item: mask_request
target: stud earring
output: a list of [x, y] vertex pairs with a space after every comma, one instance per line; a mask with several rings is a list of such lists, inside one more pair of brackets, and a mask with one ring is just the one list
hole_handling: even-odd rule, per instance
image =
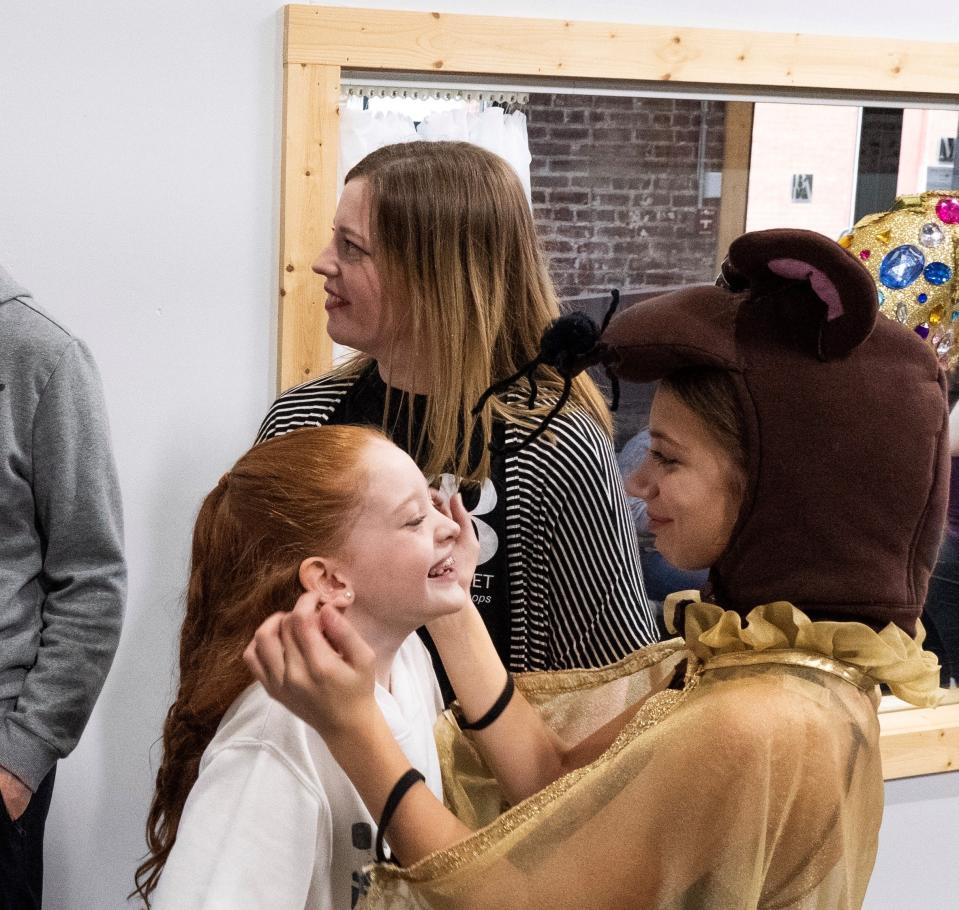
[[348, 592], [344, 592], [344, 597], [349, 600], [353, 598], [353, 592], [347, 591]]

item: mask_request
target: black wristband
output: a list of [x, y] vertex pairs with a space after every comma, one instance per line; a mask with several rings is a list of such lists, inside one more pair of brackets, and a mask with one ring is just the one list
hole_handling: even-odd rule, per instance
[[466, 721], [460, 709], [457, 715], [457, 720], [461, 729], [477, 731], [487, 728], [503, 713], [513, 696], [515, 689], [512, 675], [507, 672], [507, 681], [501, 694], [488, 711], [476, 721], [471, 723]]
[[384, 853], [384, 840], [385, 830], [389, 824], [400, 802], [410, 788], [418, 782], [425, 782], [425, 776], [414, 768], [411, 768], [401, 776], [392, 789], [386, 800], [378, 827], [375, 845], [375, 861], [381, 863], [396, 861], [386, 859]]

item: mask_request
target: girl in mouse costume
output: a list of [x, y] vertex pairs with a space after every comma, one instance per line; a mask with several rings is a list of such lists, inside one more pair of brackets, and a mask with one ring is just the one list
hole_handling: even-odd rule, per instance
[[[746, 234], [732, 245], [719, 287], [692, 288], [636, 305], [612, 321], [600, 340], [565, 358], [570, 370], [603, 361], [623, 380], [662, 380], [651, 414], [652, 454], [630, 483], [645, 497], [663, 555], [682, 568], [712, 566], [705, 591], [671, 595], [666, 615], [681, 638], [651, 646], [601, 670], [527, 674], [512, 681], [498, 663], [474, 613], [435, 623], [433, 631], [460, 703], [438, 726], [449, 812], [412, 776], [370, 699], [369, 650], [335, 611], [304, 599], [287, 619], [268, 619], [246, 653], [250, 665], [272, 694], [321, 730], [406, 867], [376, 866], [366, 906], [378, 908], [856, 908], [862, 901], [875, 856], [883, 796], [876, 711], [880, 681], [916, 705], [935, 703], [938, 674], [935, 658], [922, 651], [917, 622], [943, 521], [947, 472], [945, 387], [935, 356], [910, 330], [876, 316], [875, 292], [868, 273], [838, 245], [810, 232], [783, 230]], [[470, 542], [461, 533], [457, 565], [468, 572]]]

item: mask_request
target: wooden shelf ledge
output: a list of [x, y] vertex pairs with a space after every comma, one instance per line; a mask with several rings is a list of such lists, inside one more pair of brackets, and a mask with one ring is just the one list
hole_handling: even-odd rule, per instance
[[959, 703], [949, 703], [927, 709], [908, 706], [893, 697], [885, 697], [880, 708], [880, 744], [883, 766], [883, 775], [886, 780], [959, 770]]

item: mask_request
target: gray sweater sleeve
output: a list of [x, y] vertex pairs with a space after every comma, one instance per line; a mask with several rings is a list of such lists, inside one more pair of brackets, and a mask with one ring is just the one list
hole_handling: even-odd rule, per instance
[[0, 721], [0, 763], [34, 790], [58, 758], [67, 755], [77, 743], [110, 667], [119, 637], [125, 595], [126, 575], [122, 549], [122, 522], [120, 498], [101, 386], [93, 359], [83, 343], [75, 340], [67, 346], [40, 397], [33, 424], [33, 481], [36, 523], [43, 549], [40, 589], [42, 598], [40, 642], [35, 664], [29, 669], [14, 709]]

